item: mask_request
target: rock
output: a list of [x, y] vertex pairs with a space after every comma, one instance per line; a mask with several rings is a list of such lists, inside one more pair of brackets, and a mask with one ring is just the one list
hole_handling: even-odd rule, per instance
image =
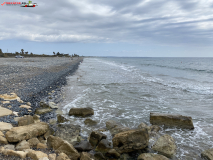
[[2, 101], [2, 104], [6, 104], [10, 103], [10, 101]]
[[56, 154], [49, 154], [48, 158], [49, 156], [49, 160], [56, 160]]
[[121, 155], [119, 160], [132, 160], [132, 159], [129, 154], [126, 153]]
[[30, 109], [32, 108], [28, 105], [22, 105], [18, 108], [23, 108]]
[[170, 158], [174, 156], [176, 153], [177, 148], [174, 140], [170, 135], [164, 135], [160, 137], [152, 147], [153, 150], [156, 151], [157, 151], [163, 155], [164, 155]]
[[55, 133], [53, 129], [51, 128], [49, 128], [47, 132], [44, 134], [44, 137], [47, 141], [47, 139], [49, 136], [54, 134]]
[[65, 153], [69, 158], [73, 160], [78, 160], [76, 159], [80, 158], [80, 154], [78, 152], [72, 145], [72, 144], [69, 143], [58, 137], [52, 136], [53, 135], [49, 136], [47, 140], [47, 144], [48, 148], [52, 148], [58, 153]]
[[101, 133], [97, 131], [92, 131], [89, 138], [89, 141], [93, 147], [97, 146], [99, 142], [103, 139], [106, 139], [108, 137], [102, 133]]
[[69, 121], [68, 119], [67, 119], [63, 116], [59, 114], [57, 116], [57, 122], [59, 123], [63, 123]]
[[139, 156], [137, 160], [169, 160], [169, 159], [162, 155], [160, 155], [152, 153], [144, 153], [140, 155]]
[[49, 107], [48, 103], [44, 102], [45, 101], [40, 101], [40, 107], [45, 108], [49, 108]]
[[15, 146], [10, 144], [8, 144], [4, 146], [5, 151], [6, 149], [11, 150], [15, 150]]
[[14, 100], [20, 101], [20, 98], [14, 93], [9, 93], [11, 94], [6, 94], [0, 95], [0, 99], [1, 98], [5, 100], [11, 100], [9, 101]]
[[46, 157], [42, 157], [44, 158], [40, 158], [39, 160], [50, 160]]
[[49, 107], [53, 109], [58, 109], [57, 103], [56, 105], [54, 102], [49, 102]]
[[41, 142], [37, 139], [39, 138], [32, 138], [28, 140], [28, 142], [31, 148], [32, 147], [36, 147], [38, 143], [39, 143]]
[[14, 112], [11, 114], [18, 117], [18, 114], [19, 112], [12, 111]]
[[125, 127], [116, 122], [112, 120], [110, 120], [106, 122], [106, 127], [110, 132], [113, 137], [114, 135], [119, 133], [122, 132], [130, 130], [128, 127]]
[[106, 159], [102, 153], [101, 152], [97, 152], [94, 154], [95, 160], [106, 160]]
[[0, 108], [1, 113], [0, 111], [0, 117], [11, 115], [13, 112], [11, 110], [1, 107]]
[[82, 152], [81, 155], [80, 160], [94, 160], [94, 156], [89, 153], [85, 152]]
[[25, 140], [24, 140], [20, 142], [16, 145], [16, 150], [21, 151], [25, 150], [26, 149], [30, 149], [30, 144]]
[[120, 155], [115, 149], [111, 149], [107, 151], [109, 152], [106, 153], [106, 156], [110, 157], [119, 158], [120, 156]]
[[26, 158], [26, 153], [22, 151], [6, 150], [4, 150], [3, 153], [4, 155], [15, 156], [23, 159]]
[[37, 149], [47, 149], [47, 145], [42, 143], [38, 143], [37, 145]]
[[3, 136], [4, 138], [4, 133], [3, 135], [2, 131], [0, 131], [0, 136]]
[[61, 138], [67, 141], [71, 144], [74, 144], [75, 141], [77, 141], [77, 137], [79, 136], [81, 129], [82, 128], [78, 125], [68, 124], [59, 124], [57, 128], [57, 131], [55, 133], [56, 136]]
[[91, 144], [87, 141], [81, 141], [79, 144], [74, 146], [75, 149], [81, 152], [84, 151], [88, 151], [92, 150], [92, 148]]
[[25, 103], [29, 106], [31, 106], [31, 103], [29, 102]]
[[33, 159], [34, 160], [38, 160], [42, 158], [46, 158], [44, 157], [48, 158], [48, 155], [40, 151], [29, 150], [28, 154], [27, 152], [27, 157], [29, 157]]
[[40, 116], [35, 114], [33, 115], [34, 123], [36, 123], [40, 122]]
[[70, 160], [70, 158], [64, 153], [60, 153], [56, 160]]
[[207, 160], [213, 160], [213, 148], [206, 150], [201, 153], [201, 157]]
[[0, 122], [0, 131], [7, 131], [13, 128], [13, 127], [10, 123]]
[[2, 136], [0, 136], [0, 144], [8, 144], [8, 142], [6, 138]]
[[53, 125], [57, 123], [58, 122], [54, 119], [50, 119], [49, 122], [49, 124]]
[[34, 122], [34, 121], [33, 117], [29, 115], [26, 115], [22, 117], [18, 120], [18, 126], [23, 126], [27, 125], [35, 123]]
[[97, 122], [88, 118], [83, 122], [87, 125], [91, 125], [89, 126], [93, 125], [97, 125]]
[[114, 149], [120, 153], [129, 152], [131, 152], [137, 150], [143, 149], [148, 146], [149, 138], [148, 132], [146, 128], [141, 128], [143, 129], [131, 130], [127, 131], [116, 134], [112, 140]]
[[94, 110], [93, 109], [88, 107], [89, 108], [71, 108], [69, 112], [69, 115], [72, 116], [72, 115], [77, 116], [86, 117], [87, 116], [94, 115]]
[[108, 140], [104, 139], [102, 139], [97, 146], [95, 150], [97, 152], [106, 153], [111, 149], [110, 142], [109, 144]]
[[35, 114], [38, 114], [39, 115], [47, 113], [52, 111], [52, 109], [48, 108], [37, 108], [35, 112]]
[[194, 124], [193, 126], [192, 118], [187, 116], [177, 115], [170, 114], [158, 113], [150, 113], [150, 123], [154, 125], [164, 125], [170, 127], [177, 127], [187, 129], [194, 129]]
[[7, 140], [9, 141], [7, 142], [18, 142], [24, 140], [28, 140], [28, 139], [42, 135], [48, 131], [49, 127], [47, 123], [41, 122], [40, 123], [36, 123], [32, 124], [26, 126], [14, 127], [8, 131], [7, 131], [5, 135]]

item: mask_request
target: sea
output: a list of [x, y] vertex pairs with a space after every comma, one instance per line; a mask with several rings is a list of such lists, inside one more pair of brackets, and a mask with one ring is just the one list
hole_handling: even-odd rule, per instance
[[[61, 106], [64, 114], [70, 119], [71, 123], [81, 125], [82, 131], [82, 136], [89, 136], [92, 130], [96, 130], [105, 127], [105, 122], [109, 120], [114, 120], [129, 128], [137, 128], [141, 122], [151, 125], [149, 120], [150, 116], [150, 112], [157, 112], [164, 113], [179, 114], [192, 117], [194, 125], [194, 130], [171, 128], [162, 128], [159, 135], [169, 134], [174, 138], [178, 149], [176, 155], [173, 159], [189, 160], [200, 159], [201, 152], [208, 149], [213, 148], [213, 62], [213, 58], [128, 58], [106, 57], [93, 57], [91, 58], [85, 58], [74, 75], [67, 78], [68, 83], [63, 89], [64, 93], [64, 101]], [[70, 109], [78, 107], [90, 107], [94, 109], [94, 115], [90, 117], [93, 120], [97, 121], [98, 125], [94, 127], [87, 127], [84, 123], [85, 118], [78, 118], [67, 115]], [[150, 139], [149, 148], [155, 143], [156, 139]], [[110, 133], [106, 131], [109, 141], [111, 141]]]

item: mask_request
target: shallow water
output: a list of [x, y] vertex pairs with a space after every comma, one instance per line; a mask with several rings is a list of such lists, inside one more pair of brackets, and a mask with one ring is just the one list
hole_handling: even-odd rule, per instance
[[[213, 121], [212, 115], [213, 81], [213, 67], [212, 58], [85, 58], [83, 62], [74, 76], [68, 77], [68, 85], [64, 87], [65, 95], [65, 100], [62, 105], [64, 114], [67, 114], [72, 107], [92, 107], [96, 113], [91, 118], [99, 123], [95, 128], [104, 128], [107, 120], [112, 119], [118, 121], [124, 125], [131, 128], [136, 128], [142, 122], [149, 124], [149, 118], [150, 112], [156, 112], [180, 114], [192, 117], [195, 128], [194, 130], [184, 130], [173, 128], [162, 130], [160, 134], [169, 134], [175, 139], [178, 149], [176, 157], [182, 159], [200, 159], [200, 153], [205, 150], [213, 147], [213, 139], [212, 135]], [[83, 122], [85, 118], [76, 118], [67, 116], [71, 121], [82, 126], [82, 135], [87, 137], [94, 128], [85, 126]]]

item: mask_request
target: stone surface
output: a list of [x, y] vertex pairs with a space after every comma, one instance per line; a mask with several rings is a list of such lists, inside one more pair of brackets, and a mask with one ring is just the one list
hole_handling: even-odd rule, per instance
[[40, 107], [45, 108], [49, 108], [48, 102], [47, 104], [46, 102], [42, 100], [41, 102], [40, 100]]
[[22, 151], [6, 150], [5, 150], [2, 152], [4, 155], [15, 156], [23, 159], [26, 158], [26, 153]]
[[2, 136], [0, 136], [0, 144], [8, 144], [8, 142], [6, 138]]
[[206, 150], [201, 153], [201, 157], [208, 160], [213, 160], [213, 148]]
[[89, 141], [93, 147], [97, 146], [99, 142], [103, 139], [106, 139], [107, 137], [107, 136], [100, 132], [96, 131], [92, 131], [89, 138]]
[[31, 103], [29, 102], [25, 103], [29, 106], [31, 106]]
[[85, 151], [89, 151], [92, 150], [92, 145], [87, 141], [81, 141], [79, 144], [74, 146], [75, 149], [81, 152]]
[[11, 115], [13, 112], [10, 110], [6, 108], [0, 107], [0, 112], [1, 110], [0, 115], [0, 117]]
[[58, 105], [53, 102], [49, 102], [49, 107], [53, 109], [58, 109]]
[[19, 118], [18, 121], [18, 126], [23, 126], [27, 125], [35, 123], [34, 122], [34, 121], [33, 117], [29, 115], [25, 115], [25, 116]]
[[4, 149], [13, 150], [15, 150], [15, 146], [11, 144], [8, 144], [4, 146]]
[[119, 133], [122, 132], [130, 130], [128, 127], [125, 127], [115, 121], [111, 120], [110, 120], [106, 122], [106, 127], [110, 132], [113, 137], [114, 135]]
[[94, 156], [89, 153], [85, 152], [82, 152], [81, 155], [80, 160], [94, 160]]
[[77, 137], [79, 136], [81, 129], [82, 128], [78, 125], [68, 124], [59, 124], [55, 133], [56, 136], [61, 138], [67, 141], [71, 144], [74, 144], [75, 141], [77, 141]]
[[1, 132], [3, 131], [0, 131], [0, 136], [4, 136], [5, 135]]
[[102, 139], [98, 144], [95, 150], [96, 152], [107, 153], [111, 148], [109, 141], [105, 139]]
[[2, 104], [6, 104], [10, 103], [10, 101], [2, 101]]
[[28, 154], [27, 152], [27, 157], [29, 157], [33, 159], [34, 160], [38, 160], [45, 157], [48, 158], [48, 155], [40, 151], [29, 150]]
[[20, 142], [16, 145], [16, 150], [21, 151], [25, 150], [26, 149], [30, 149], [30, 144], [25, 140], [24, 140]]
[[10, 123], [0, 122], [0, 131], [7, 131], [13, 128], [13, 127]]
[[188, 116], [177, 115], [173, 114], [156, 113], [150, 113], [150, 123], [154, 125], [164, 125], [170, 127], [176, 127], [188, 129], [194, 129], [194, 124], [193, 126], [192, 118]]
[[36, 123], [40, 122], [40, 116], [35, 114], [33, 115], [34, 123]]
[[151, 153], [144, 153], [140, 155], [139, 156], [137, 160], [170, 160], [168, 158], [162, 155]]
[[111, 149], [107, 151], [109, 152], [106, 153], [106, 156], [110, 157], [119, 158], [120, 156], [120, 155], [115, 149]]
[[35, 112], [35, 114], [38, 114], [39, 115], [47, 113], [52, 111], [52, 109], [48, 108], [37, 108]]
[[47, 147], [47, 145], [42, 143], [38, 143], [37, 145], [37, 149], [46, 149]]
[[5, 135], [9, 143], [10, 142], [18, 142], [23, 140], [27, 140], [31, 138], [39, 136], [45, 134], [49, 128], [48, 124], [43, 122], [39, 122], [41, 123], [36, 123], [25, 126], [15, 127], [8, 131], [7, 131]]
[[56, 154], [55, 153], [53, 154], [49, 154], [48, 158], [49, 156], [49, 160], [56, 160]]
[[59, 123], [63, 123], [69, 121], [69, 120], [65, 118], [65, 117], [60, 114], [58, 114], [57, 117], [57, 122]]
[[160, 137], [152, 147], [153, 150], [156, 151], [157, 151], [163, 155], [164, 155], [170, 158], [174, 156], [176, 153], [177, 148], [174, 140], [170, 135], [164, 135]]
[[127, 131], [116, 134], [112, 140], [114, 149], [120, 153], [129, 152], [131, 152], [137, 150], [143, 149], [148, 146], [149, 139], [148, 130], [145, 128], [141, 128], [143, 129], [131, 130]]
[[101, 152], [97, 152], [94, 154], [95, 160], [106, 160], [106, 159], [102, 153]]
[[56, 160], [70, 160], [70, 158], [64, 153], [60, 153]]
[[53, 135], [49, 136], [47, 140], [47, 144], [48, 148], [52, 148], [58, 153], [65, 153], [70, 159], [74, 160], [78, 160], [79, 157], [80, 159], [80, 154], [78, 152], [73, 146], [73, 145], [62, 139], [58, 137], [52, 136]]
[[15, 100], [20, 101], [20, 99], [15, 93], [12, 93], [8, 94], [4, 94], [0, 95], [0, 99], [1, 98], [5, 100]]
[[41, 158], [38, 160], [49, 160], [49, 158], [45, 157]]
[[30, 109], [32, 108], [28, 105], [21, 105], [20, 108], [23, 108]]
[[38, 143], [39, 143], [41, 142], [37, 139], [39, 138], [32, 138], [28, 140], [28, 142], [31, 148], [32, 147], [36, 147]]
[[72, 115], [77, 116], [86, 117], [87, 116], [94, 115], [94, 110], [93, 109], [88, 107], [89, 108], [71, 108], [69, 112], [69, 115], [72, 116]]
[[87, 125], [91, 125], [89, 126], [93, 125], [97, 125], [97, 122], [91, 119], [88, 118], [83, 122]]

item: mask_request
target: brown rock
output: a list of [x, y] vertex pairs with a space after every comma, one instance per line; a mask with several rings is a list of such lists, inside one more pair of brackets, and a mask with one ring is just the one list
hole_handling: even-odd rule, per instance
[[21, 108], [31, 109], [32, 108], [28, 105], [22, 105], [18, 107]]
[[0, 113], [0, 117], [11, 115], [13, 112], [11, 110], [1, 107], [0, 108], [1, 112]]
[[150, 113], [150, 123], [154, 125], [164, 125], [170, 127], [176, 127], [188, 129], [194, 129], [194, 124], [193, 126], [192, 118], [187, 116], [177, 115], [170, 114], [158, 113]]
[[9, 143], [10, 142], [18, 142], [24, 140], [28, 140], [28, 139], [42, 135], [47, 132], [47, 131], [49, 128], [48, 124], [43, 122], [39, 122], [41, 123], [36, 123], [25, 126], [15, 127], [10, 130], [11, 131], [6, 132], [6, 135], [5, 135]]
[[144, 153], [140, 155], [139, 156], [137, 160], [169, 160], [169, 159], [162, 155], [155, 154], [151, 153]]
[[164, 135], [160, 137], [152, 147], [153, 150], [156, 151], [157, 151], [162, 154], [170, 158], [174, 156], [176, 153], [177, 148], [174, 140], [170, 135]]
[[15, 156], [23, 159], [26, 158], [26, 153], [22, 151], [6, 150], [5, 150], [2, 152], [4, 155]]
[[5, 100], [15, 100], [20, 101], [20, 99], [15, 93], [12, 93], [8, 94], [4, 94], [0, 95], [0, 99], [1, 98]]
[[6, 138], [2, 136], [0, 136], [0, 144], [8, 144], [8, 142]]
[[35, 112], [35, 114], [38, 114], [39, 115], [47, 113], [52, 111], [52, 109], [48, 108], [37, 108]]
[[39, 143], [41, 142], [37, 139], [39, 138], [32, 138], [28, 140], [28, 142], [31, 148], [32, 147], [36, 147], [38, 143]]
[[20, 142], [16, 145], [16, 150], [21, 151], [25, 150], [26, 149], [30, 149], [30, 144], [25, 140], [24, 140]]
[[0, 131], [0, 136], [3, 136], [4, 138], [4, 133], [3, 135], [2, 131]]
[[102, 153], [101, 152], [97, 152], [94, 154], [95, 160], [106, 160], [106, 159]]
[[201, 154], [201, 157], [207, 160], [213, 160], [213, 148], [212, 148], [210, 149], [209, 149], [205, 151], [204, 150]]
[[120, 154], [114, 149], [110, 149], [106, 154], [106, 156], [110, 157], [119, 158], [120, 156]]
[[49, 154], [49, 160], [56, 160], [56, 154]]
[[70, 160], [70, 158], [64, 153], [60, 153], [56, 160]]
[[27, 152], [27, 157], [29, 157], [33, 159], [34, 160], [38, 160], [45, 157], [48, 158], [48, 155], [40, 151], [29, 150], [28, 154]]
[[76, 149], [72, 146], [73, 145], [69, 143], [58, 137], [55, 137], [51, 135], [52, 136], [49, 136], [47, 140], [47, 144], [48, 148], [52, 148], [58, 153], [65, 153], [69, 158], [73, 160], [77, 160], [80, 156], [80, 155]]
[[35, 123], [34, 122], [34, 121], [33, 117], [29, 115], [26, 115], [22, 117], [18, 120], [18, 126], [23, 126], [27, 125]]
[[89, 153], [85, 152], [83, 152], [82, 151], [80, 160], [94, 160], [94, 156]]
[[130, 130], [130, 128], [122, 126], [122, 125], [112, 120], [110, 120], [106, 122], [106, 127], [110, 132], [113, 137], [114, 135], [119, 133], [122, 132]]
[[88, 118], [83, 122], [87, 125], [91, 125], [89, 126], [96, 125], [97, 125], [97, 122], [91, 119]]
[[81, 141], [80, 143], [74, 146], [75, 149], [81, 152], [84, 151], [88, 151], [92, 150], [92, 146], [91, 145], [88, 141]]
[[10, 123], [0, 122], [0, 131], [7, 131], [13, 128], [13, 127]]
[[108, 140], [104, 139], [102, 139], [97, 146], [95, 150], [97, 152], [106, 153], [111, 149], [110, 142], [109, 144]]
[[37, 149], [46, 149], [47, 147], [47, 145], [42, 143], [38, 143], [37, 145]]
[[106, 139], [108, 137], [102, 133], [101, 133], [97, 131], [92, 131], [89, 138], [89, 141], [94, 148], [97, 144], [98, 146], [98, 144], [102, 139]]
[[69, 115], [72, 116], [72, 115], [77, 116], [86, 117], [87, 116], [94, 115], [94, 110], [93, 109], [88, 107], [89, 108], [71, 108], [69, 112]]
[[68, 119], [67, 119], [63, 116], [59, 114], [57, 116], [57, 122], [59, 123], [63, 123], [69, 121]]
[[143, 149], [148, 146], [149, 138], [148, 132], [146, 128], [141, 128], [143, 129], [131, 130], [127, 131], [116, 134], [112, 140], [113, 141], [113, 145], [114, 149], [120, 153], [136, 151], [135, 150]]

